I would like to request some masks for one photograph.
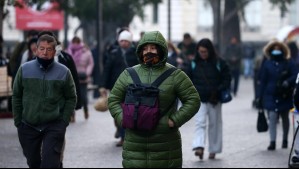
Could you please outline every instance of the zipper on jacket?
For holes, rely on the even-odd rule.
[[[151,84],[151,77],[153,69],[151,66],[150,68],[148,80],[148,84]]]
[[[46,93],[46,84],[45,79],[47,71],[47,69],[44,69],[43,78],[42,86],[43,90],[42,88],[43,94],[43,101],[44,105],[42,109],[42,112],[44,112],[44,109],[46,101],[45,100],[47,96]],[[40,114],[39,118],[39,122],[41,118],[40,119],[41,115]]]

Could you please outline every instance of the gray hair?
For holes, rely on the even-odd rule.
[[[42,36],[38,38],[37,45],[38,47],[40,43],[40,42],[44,42],[51,43],[51,45],[52,43],[54,50],[57,45],[57,42],[54,37],[46,34],[44,35],[42,35]]]

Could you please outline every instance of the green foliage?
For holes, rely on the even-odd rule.
[[[144,6],[148,4],[159,3],[162,1],[160,0],[103,0],[103,18],[104,22],[114,22],[126,25],[128,25],[136,14],[142,17],[144,16],[143,9]],[[68,10],[70,14],[77,17],[81,20],[82,19],[88,21],[95,21],[98,13],[97,8],[97,1],[95,0],[73,0],[73,4],[69,6]]]

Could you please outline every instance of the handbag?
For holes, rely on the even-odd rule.
[[[221,93],[221,98],[220,99],[221,103],[227,103],[231,101],[232,100],[232,96],[230,90],[228,89],[224,89],[226,90],[222,90]]]
[[[99,98],[98,99],[95,103],[94,106],[95,110],[99,111],[100,112],[106,112],[108,109],[108,99],[107,95],[103,95],[105,96],[102,96]]]
[[[257,125],[257,131],[260,132],[266,132],[268,129],[268,125],[267,120],[265,116],[265,114],[263,110],[259,110],[258,114]]]

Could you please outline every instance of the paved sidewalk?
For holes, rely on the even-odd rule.
[[[204,161],[199,161],[198,157],[195,157],[192,148],[192,141],[194,134],[194,119],[185,124],[181,129],[183,145],[183,156],[184,160],[183,165],[184,168],[238,168],[283,168],[287,167],[288,156],[290,149],[281,149],[282,136],[281,123],[278,124],[277,150],[273,152],[266,151],[269,141],[269,136],[268,132],[264,133],[257,133],[256,127],[257,115],[257,111],[251,108],[251,103],[253,96],[252,81],[242,79],[240,86],[240,91],[238,96],[230,103],[224,105],[223,110],[224,138],[223,153],[216,156],[216,160],[207,160],[208,152],[205,151]],[[115,127],[112,118],[108,112],[102,113],[94,111],[92,106],[93,100],[90,105],[90,119],[86,120],[83,117],[83,112],[79,110],[76,114],[76,122],[72,124],[68,127],[66,139],[66,146],[64,164],[64,168],[111,168],[122,167],[121,162],[121,148],[114,147],[118,140],[114,138]],[[13,119],[0,119],[0,168],[27,168],[26,161],[22,154],[17,135],[17,131],[13,124]],[[291,140],[293,130],[291,125],[290,129],[289,140]]]

